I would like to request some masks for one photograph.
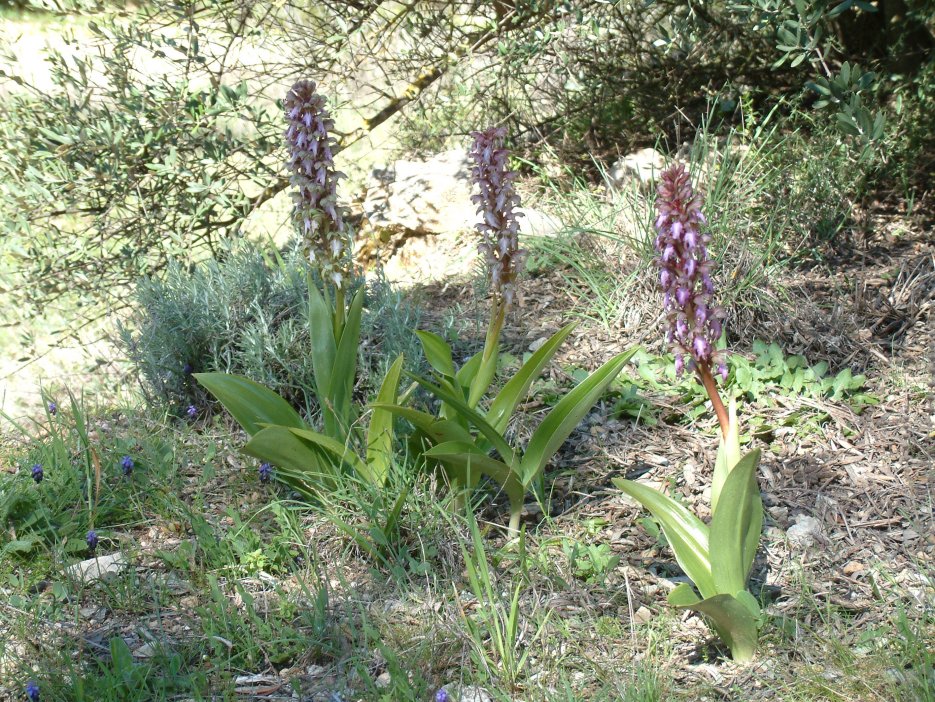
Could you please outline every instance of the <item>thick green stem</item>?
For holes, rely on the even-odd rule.
[[[346,321],[345,298],[344,288],[336,286],[334,298],[335,302],[334,311],[334,330],[336,342],[339,341]]]
[[[517,504],[511,504],[511,512],[508,533],[508,537],[511,538],[518,537],[519,535],[520,520],[523,506],[522,501]]]
[[[696,371],[711,401],[721,429],[722,434],[726,439],[729,429],[729,415],[719,395],[715,381],[709,367],[705,364],[698,364]]]
[[[495,375],[499,351],[499,341],[504,322],[507,309],[502,300],[497,300],[491,311],[491,319],[487,332],[480,366],[472,381],[469,396],[469,406],[474,409],[487,390]]]

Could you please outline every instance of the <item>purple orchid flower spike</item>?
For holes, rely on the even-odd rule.
[[[323,279],[330,281],[339,291],[346,286],[351,272],[351,243],[344,210],[337,202],[337,182],[344,174],[335,170],[334,160],[335,142],[329,133],[335,128],[324,97],[316,92],[316,82],[300,79],[289,91],[283,103],[288,125],[284,136],[289,153],[287,164],[292,173],[290,180],[295,189],[292,195],[294,204],[293,219],[305,243],[310,262],[317,267]]]
[[[520,199],[513,186],[517,174],[510,170],[508,163],[509,152],[502,146],[507,131],[501,127],[472,132],[474,143],[470,154],[475,164],[472,169],[472,178],[479,192],[471,196],[483,220],[476,226],[482,238],[479,248],[485,258],[490,274],[491,285],[496,302],[502,302],[505,307],[511,306],[517,293],[517,279],[522,270],[525,252],[520,249],[518,240],[519,226],[518,217],[522,215],[514,210],[520,205]]]
[[[659,279],[664,295],[664,304],[669,324],[667,338],[674,348],[676,373],[680,375],[686,366],[698,374],[711,399],[723,431],[726,436],[728,415],[718,394],[711,370],[715,369],[726,380],[727,370],[724,352],[715,349],[722,332],[725,311],[714,304],[714,285],[711,276],[713,261],[709,258],[708,245],[711,237],[701,228],[707,222],[701,210],[703,198],[693,190],[689,173],[682,164],[675,164],[662,173],[658,187],[655,249],[657,253],[656,264],[660,271]]]

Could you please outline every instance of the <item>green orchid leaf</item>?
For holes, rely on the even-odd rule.
[[[310,429],[293,429],[289,430],[296,436],[319,447],[335,458],[338,464],[347,463],[364,479],[374,485],[375,480],[370,467],[347,445],[323,434]]]
[[[505,431],[511,417],[517,406],[525,397],[533,381],[538,377],[576,325],[575,323],[570,323],[557,332],[527,360],[516,374],[503,387],[491,404],[486,414],[487,419],[494,428],[501,433]]]
[[[309,274],[308,279],[309,303],[309,316],[308,320],[311,343],[311,355],[317,395],[321,403],[330,402],[332,397],[331,386],[331,374],[334,368],[336,351],[336,344],[334,334],[334,325],[333,310],[317,287]]]
[[[572,432],[637,350],[633,348],[616,356],[607,362],[563,397],[549,413],[536,430],[530,440],[519,468],[520,478],[527,487],[541,472],[554,454]]]
[[[678,563],[705,598],[717,594],[712,573],[712,564],[709,553],[709,528],[683,505],[658,491],[636,482],[622,479],[613,479],[614,485],[636,500],[654,516],[661,525]]]
[[[436,443],[447,441],[463,441],[477,445],[486,452],[487,446],[481,446],[481,441],[476,440],[471,434],[468,428],[464,426],[461,422],[454,420],[437,420],[432,428],[432,432],[442,440]]]
[[[693,606],[699,602],[701,602],[701,598],[697,594],[690,584],[686,583],[681,583],[670,592],[667,598],[670,605],[677,607],[683,607],[687,608]]]
[[[737,418],[736,400],[731,399],[729,406],[729,424],[727,436],[720,436],[712,482],[711,494],[712,512],[716,511],[721,491],[729,473],[741,459],[741,452],[739,440],[739,424]]]
[[[454,440],[471,440],[470,433],[460,424],[451,420],[439,420],[432,415],[400,405],[386,404],[377,402],[370,405],[374,410],[383,409],[408,421],[430,438],[435,443]]]
[[[752,660],[756,650],[760,617],[751,611],[749,600],[753,600],[755,607],[759,609],[751,595],[744,590],[738,592],[739,597],[727,594],[719,594],[701,601],[686,583],[674,589],[669,596],[669,602],[673,607],[688,609],[701,613],[713,627],[719,636],[728,646],[735,661],[742,662]]]
[[[385,482],[392,460],[393,441],[394,437],[393,424],[394,417],[392,412],[386,409],[373,408],[368,429],[366,461],[377,483],[381,485]],[[401,354],[387,372],[377,396],[377,401],[386,405],[395,403],[397,399],[399,384],[404,358]]]
[[[198,373],[193,376],[218,400],[244,429],[251,436],[257,433],[263,424],[279,425],[288,427],[303,428],[307,426],[295,410],[281,397],[267,388],[243,376],[223,373]]]
[[[455,376],[455,370],[450,347],[441,336],[427,331],[415,331],[422,345],[425,357],[428,362],[433,369],[444,377],[453,379]]]
[[[332,436],[345,435],[355,418],[351,416],[351,400],[356,378],[361,320],[365,289],[361,286],[352,299],[336,350],[329,383],[331,393],[326,397],[319,397],[320,402],[325,405],[326,399],[330,401],[336,418],[337,430]]]
[[[461,416],[476,427],[485,438],[492,444],[494,448],[508,464],[512,464],[515,457],[514,451],[506,442],[502,435],[493,428],[480,413],[468,406],[463,399],[457,397],[449,391],[422,378],[413,377],[419,384],[438,399],[452,407]]]
[[[314,496],[323,479],[329,479],[333,474],[330,462],[324,459],[320,450],[292,434],[290,428],[283,426],[268,426],[255,434],[242,450],[246,454],[270,463],[276,467],[276,477],[305,495]]]
[[[461,389],[464,397],[468,399],[470,388],[480,368],[483,357],[482,353],[477,353],[470,357],[457,372],[455,377],[458,385]]]
[[[473,470],[487,475],[494,480],[504,489],[512,505],[522,504],[525,493],[525,488],[518,480],[515,474],[508,465],[489,456],[475,445],[469,442],[454,441],[443,443],[433,447],[424,453],[427,456],[456,465],[469,473]]]
[[[762,524],[762,505],[755,475],[761,452],[757,449],[744,456],[726,478],[718,507],[714,512],[710,527],[709,552],[717,592],[732,594],[745,589],[747,576],[759,541]],[[752,554],[747,554],[752,542]]]

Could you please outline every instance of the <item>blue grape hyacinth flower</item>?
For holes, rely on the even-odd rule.
[[[436,693],[434,697],[434,702],[450,702],[451,698],[445,688],[440,688]]]
[[[40,698],[40,693],[38,685],[35,681],[30,680],[26,685],[26,689],[25,689],[27,698],[32,702],[39,702]]]
[[[44,472],[42,466],[39,464],[35,464],[32,468],[31,474],[33,479],[37,484],[41,483],[44,477]]]
[[[127,455],[124,455],[120,462],[120,465],[122,469],[125,476],[129,476],[132,472],[135,464],[131,456]]]
[[[194,405],[189,405],[186,410],[186,414],[188,418],[193,420],[196,418],[198,411],[197,407]]]
[[[55,416],[57,413],[57,403],[51,400],[48,404],[48,411],[50,415]]]
[[[271,463],[265,462],[260,465],[259,470],[259,479],[261,483],[266,483],[270,482],[272,475],[272,468]]]
[[[94,529],[87,532],[86,540],[89,550],[92,554],[95,552],[99,543],[99,538]]]

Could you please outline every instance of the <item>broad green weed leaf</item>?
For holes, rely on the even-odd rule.
[[[296,436],[320,447],[329,453],[339,462],[345,462],[355,469],[358,474],[369,482],[374,482],[370,469],[364,462],[349,446],[330,437],[310,429],[293,429],[289,430]]]
[[[503,488],[510,500],[511,504],[521,504],[525,493],[525,488],[517,479],[515,474],[508,465],[489,456],[472,443],[464,442],[445,442],[429,449],[425,455],[447,462],[451,462],[467,472],[476,471],[486,474],[494,480]]]
[[[459,422],[452,420],[439,420],[429,414],[403,406],[378,403],[374,403],[370,406],[376,409],[384,409],[408,421],[427,436],[434,443],[442,443],[446,441],[463,441],[472,442],[473,440],[469,431]]]
[[[292,434],[289,428],[282,426],[270,426],[258,431],[243,448],[243,452],[275,466],[277,478],[288,484],[306,495],[314,494],[321,479],[330,476],[332,472],[329,464],[324,461],[321,451],[316,447]]]
[[[727,436],[720,435],[712,482],[711,495],[712,513],[716,510],[722,488],[731,470],[741,460],[741,453],[739,439],[739,424],[737,418],[736,400],[730,399],[728,410],[729,419]]]
[[[456,380],[459,387],[460,387],[465,398],[469,397],[469,390],[474,379],[477,374],[483,359],[481,353],[477,353],[470,357],[456,373]]]

